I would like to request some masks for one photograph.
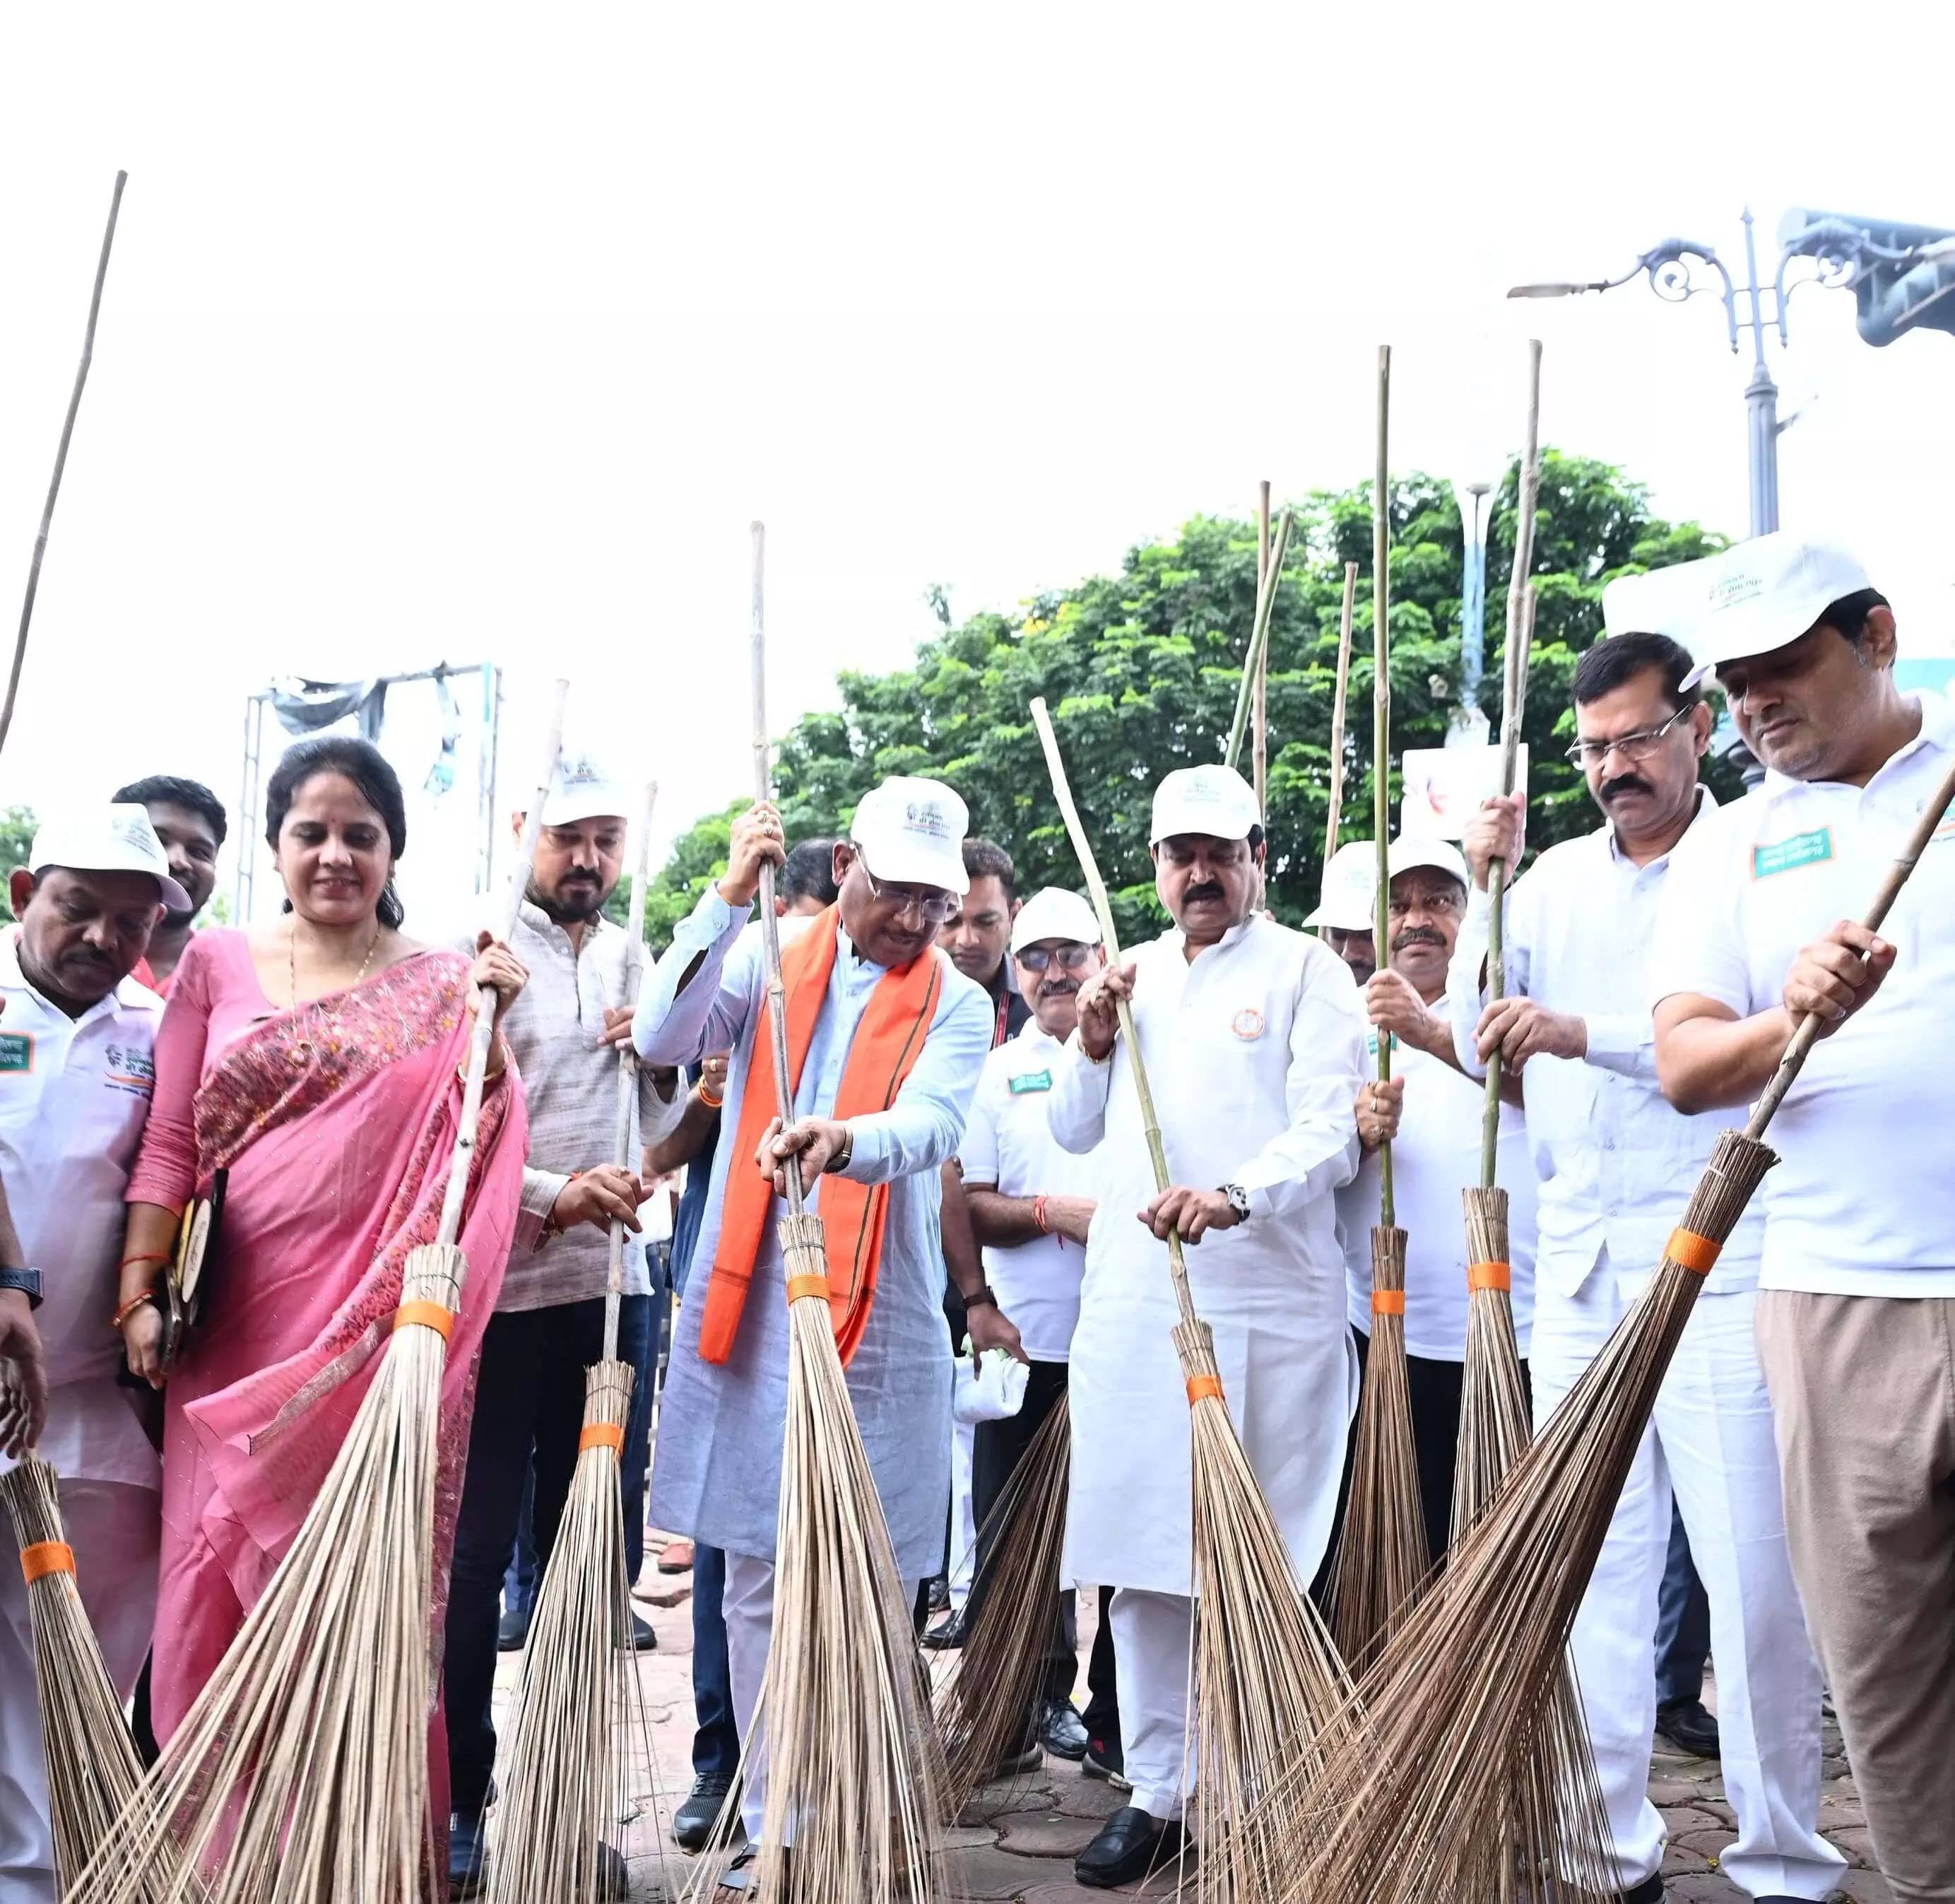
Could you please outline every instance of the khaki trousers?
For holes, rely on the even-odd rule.
[[[1788,1544],[1810,1631],[1834,1701],[1879,1868],[1897,1899],[1955,1904],[1955,1298],[1892,1298],[1771,1291],[1758,1295],[1756,1334],[1775,1419]]]

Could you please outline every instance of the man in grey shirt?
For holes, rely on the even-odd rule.
[[[651,1323],[650,1282],[636,1212],[641,1192],[637,1172],[615,1163],[617,1050],[600,1041],[608,1027],[628,1021],[645,961],[642,947],[601,914],[624,865],[629,801],[590,759],[566,756],[546,804],[533,874],[512,942],[533,977],[503,1028],[522,1078],[529,1113],[530,1144],[517,1236],[482,1349],[471,1443],[458,1524],[446,1627],[445,1693],[453,1813],[449,1874],[453,1896],[477,1895],[482,1875],[481,1824],[496,1747],[490,1709],[496,1657],[499,1597],[534,1456],[533,1532],[539,1573],[547,1566],[578,1454],[587,1367],[601,1359],[610,1223],[615,1216],[628,1226],[617,1355],[640,1364]],[[685,1101],[672,1072],[661,1078],[641,1069],[631,1158],[678,1121]],[[627,1442],[620,1476],[626,1503],[641,1502],[647,1449]],[[627,1565],[636,1569],[643,1531],[641,1509],[626,1514]]]

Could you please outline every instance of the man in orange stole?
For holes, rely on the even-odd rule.
[[[967,888],[961,851],[968,816],[962,799],[939,782],[899,776],[865,797],[833,859],[839,899],[783,952],[793,1119],[782,1138],[824,1226],[837,1331],[855,1410],[901,1572],[911,1588],[940,1565],[949,1484],[952,1364],[941,1311],[940,1167],[955,1155],[992,1033],[990,999],[933,947],[937,930]],[[722,1128],[735,1135],[719,1145],[670,1362],[652,1484],[650,1512],[656,1525],[726,1550],[725,1610],[735,1715],[746,1739],[769,1648],[789,1355],[785,1287],[776,1227],[785,1208],[755,1163],[776,1105],[760,935],[744,930],[764,865],[785,858],[779,816],[763,802],[734,824],[728,873],[680,927],[642,993],[631,1031],[641,1060],[664,1066],[732,1048]],[[965,1292],[975,1349],[1015,1340],[987,1289],[977,1279]],[[742,1814],[750,1836],[757,1838],[766,1798],[763,1768],[749,1760]]]

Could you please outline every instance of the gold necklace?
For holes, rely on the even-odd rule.
[[[297,989],[296,961],[296,914],[288,927],[288,943],[291,1009],[296,1018],[300,1006]],[[341,1005],[364,979],[370,966],[384,928],[376,923],[376,930],[352,983],[341,993]],[[312,1062],[316,1049],[312,1038],[297,1038],[288,1049],[288,1062],[298,1067]],[[337,1028],[340,1006],[329,1012],[320,1008],[317,1001],[310,1001],[317,1019],[316,1033],[323,1034],[326,1028]]]

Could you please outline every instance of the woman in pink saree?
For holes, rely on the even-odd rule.
[[[185,952],[156,1046],[156,1095],[131,1181],[123,1301],[153,1286],[184,1203],[228,1171],[219,1239],[200,1320],[163,1381],[159,1311],[140,1302],[123,1323],[131,1367],[165,1387],[163,1538],[150,1696],[155,1736],[166,1742],[209,1678],[298,1531],[379,1364],[409,1250],[434,1238],[458,1122],[474,985],[489,983],[506,1007],[525,976],[505,947],[486,945],[477,963],[405,938],[390,877],[405,836],[398,781],[367,743],[330,738],[289,749],[267,788],[268,832],[292,910],[271,927],[197,933]],[[479,1349],[514,1235],[527,1131],[518,1080],[503,1065],[499,1038],[484,1100],[460,1240],[468,1266],[441,1393],[433,1637],[440,1635]],[[436,1713],[430,1766],[445,1767],[445,1737]]]

